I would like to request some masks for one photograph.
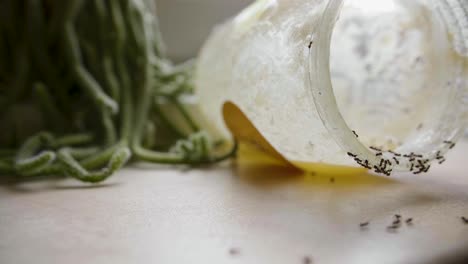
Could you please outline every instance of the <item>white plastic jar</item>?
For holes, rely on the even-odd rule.
[[[221,137],[229,137],[221,115],[221,107],[226,100],[235,103],[247,116],[268,141],[289,160],[344,165],[359,165],[383,174],[390,174],[394,171],[411,171],[417,174],[428,171],[433,160],[443,163],[445,154],[463,134],[468,118],[468,0],[259,0],[230,21],[216,28],[202,50],[197,67],[196,80],[197,94],[203,102],[201,111],[214,125],[213,129]]]

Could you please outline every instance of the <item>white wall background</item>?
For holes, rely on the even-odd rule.
[[[157,5],[158,14],[164,39],[167,47],[168,55],[177,61],[185,60],[196,55],[205,38],[207,37],[214,25],[218,24],[237,13],[254,0],[155,0]]]

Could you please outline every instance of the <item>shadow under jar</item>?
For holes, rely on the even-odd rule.
[[[394,171],[411,171],[418,174],[429,171],[432,161],[443,162],[445,154],[463,134],[468,118],[468,2],[464,0],[380,0],[259,0],[231,20],[216,28],[201,51],[196,74],[197,94],[203,100],[202,111],[220,137],[228,137],[219,109],[225,101],[231,101],[239,106],[271,144],[289,160],[344,165],[359,165],[389,176]]]

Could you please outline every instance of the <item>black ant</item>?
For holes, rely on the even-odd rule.
[[[468,218],[467,218],[463,216],[462,215],[461,220],[462,220],[464,224],[468,224]]]

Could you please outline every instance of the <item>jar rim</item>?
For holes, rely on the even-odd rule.
[[[332,35],[335,24],[339,16],[344,0],[329,0],[322,14],[322,15],[312,39],[313,43],[309,49],[308,74],[308,91],[312,98],[318,113],[323,124],[338,144],[345,150],[351,150],[357,155],[372,156],[372,153],[357,139],[345,120],[338,108],[332,84],[330,69],[330,48]],[[332,119],[334,122],[327,122]]]

